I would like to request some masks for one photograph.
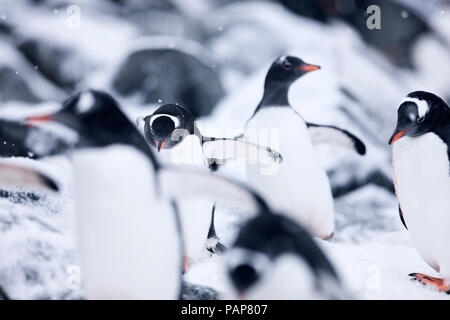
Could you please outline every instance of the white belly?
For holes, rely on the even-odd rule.
[[[194,165],[203,166],[205,165],[202,148],[198,137],[194,135],[189,135],[184,138],[182,142],[170,149],[164,149],[159,152],[159,155],[164,162],[169,163],[173,165]]]
[[[121,145],[117,145],[105,148],[80,150],[74,153],[75,206],[79,236],[79,250],[82,274],[86,291],[90,299],[176,299],[179,292],[181,260],[178,236],[173,212],[168,203],[155,195],[154,174],[146,157],[134,148]]]
[[[247,165],[247,172],[249,183],[259,191],[273,205],[304,225],[314,236],[328,236],[334,231],[334,213],[333,202],[329,182],[325,172],[321,167],[312,146],[304,121],[290,108],[272,108],[260,110],[256,115],[247,125],[245,134],[248,139],[261,145],[267,145],[281,153],[283,161],[280,165],[270,164],[270,166],[258,165]]]
[[[412,241],[426,262],[441,273],[446,279],[450,281],[450,251],[448,247],[450,243],[450,191],[449,164],[446,146],[438,136],[431,133],[415,138],[405,137],[395,142],[393,149],[393,161],[394,177],[396,181],[396,191],[398,199],[404,214],[404,218]]]
[[[183,200],[178,202],[181,222],[183,231],[184,249],[185,255],[194,260],[200,257],[203,250],[204,250],[211,219],[211,213],[214,202],[208,200],[196,199],[194,200]],[[159,153],[165,163],[176,165],[192,165],[197,167],[206,171],[205,163],[202,150],[198,136],[191,135],[184,138],[183,141],[171,149],[163,150]]]

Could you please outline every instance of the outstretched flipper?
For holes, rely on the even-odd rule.
[[[25,166],[13,164],[9,162],[0,161],[0,185],[4,187],[37,187],[47,189],[54,191],[59,191],[58,184],[54,180],[47,175],[36,170],[36,169],[24,167]]]
[[[412,273],[408,275],[411,277],[411,281],[417,281],[425,285],[431,286],[436,288],[440,291],[443,292],[447,292],[445,293],[450,294],[450,285],[445,283],[443,279],[429,276],[421,273]]]
[[[240,208],[244,211],[256,214],[264,214],[271,213],[271,211],[261,196],[243,184],[231,179],[218,175],[214,175],[203,170],[196,170],[183,166],[163,166],[158,172],[160,188],[162,192],[162,196],[174,199],[191,199],[196,198],[216,200],[220,199],[220,202],[226,205],[236,206]]]
[[[210,227],[207,238],[206,249],[211,253],[220,255],[224,253],[226,249],[226,248],[220,241],[216,233],[214,223],[216,206],[215,203],[212,209],[211,222]]]
[[[401,208],[399,204],[399,215],[402,223],[407,230],[408,230],[408,228],[405,222],[402,209]]]
[[[363,155],[366,153],[366,148],[364,143],[358,138],[354,135],[348,131],[334,126],[313,124],[314,123],[306,123],[307,125],[308,131],[312,141],[315,144],[320,144],[324,143],[337,145],[343,147],[356,151],[358,154]]]
[[[210,163],[218,163],[223,164],[228,161],[239,160],[255,161],[255,163],[268,163],[272,162],[279,163],[283,161],[282,155],[278,152],[268,147],[249,142],[239,137],[230,138],[204,137],[202,139],[202,143],[203,153]]]

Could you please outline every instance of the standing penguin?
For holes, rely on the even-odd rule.
[[[410,234],[411,241],[425,261],[434,269],[441,274],[442,279],[432,277],[418,273],[409,274],[413,279],[450,293],[450,252],[447,246],[450,242],[450,234],[448,230],[450,223],[450,108],[442,99],[432,93],[417,91],[407,95],[398,108],[398,115],[397,126],[389,142],[393,147],[393,173],[397,198],[399,203],[400,218]]]
[[[266,300],[275,299],[335,299],[343,296],[344,291],[341,287],[339,278],[331,263],[305,230],[293,220],[283,215],[275,214],[262,214],[252,219],[242,227],[234,244],[227,254],[227,276],[232,289],[233,298]]]
[[[139,125],[144,122],[144,134],[148,142],[164,156],[166,162],[175,164],[196,165],[202,167],[206,166],[212,171],[217,171],[218,165],[230,160],[242,158],[251,153],[258,153],[261,158],[265,157],[277,163],[281,161],[281,155],[267,148],[246,142],[238,138],[215,138],[202,135],[192,114],[182,106],[173,104],[164,104],[150,115],[136,120]],[[223,253],[225,247],[220,242],[216,234],[214,226],[214,215],[215,207],[214,203],[196,202],[189,201],[189,203],[179,202],[183,230],[185,237],[187,259],[185,265],[186,270],[189,259],[197,257],[203,248],[207,237],[207,250],[214,253]],[[206,216],[205,211],[211,212],[211,219]],[[229,155],[226,150],[233,151]]]
[[[283,154],[283,163],[274,171],[263,171],[259,166],[247,165],[247,171],[249,183],[269,200],[271,204],[281,211],[290,213],[293,219],[303,224],[313,235],[326,239],[332,236],[334,229],[334,212],[332,196],[328,179],[313,149],[313,142],[337,142],[344,146],[350,147],[360,154],[365,154],[365,146],[360,140],[346,130],[331,126],[324,126],[305,122],[301,116],[293,109],[288,100],[288,91],[293,82],[310,72],[321,69],[319,66],[308,64],[296,57],[288,56],[281,56],[272,64],[265,79],[264,94],[252,117],[247,121],[244,134],[246,138],[255,143],[269,135],[269,147]]]
[[[76,94],[65,101],[61,110],[51,115],[28,118],[29,123],[51,120],[62,124],[78,133],[79,139],[73,154],[75,189],[75,204],[79,234],[79,250],[85,287],[88,297],[95,299],[174,299],[179,296],[181,284],[181,262],[180,233],[177,227],[176,197],[204,197],[219,198],[223,201],[229,200],[249,209],[265,208],[264,202],[254,193],[221,177],[161,165],[155,158],[143,136],[121,110],[115,100],[104,92],[89,90]]]

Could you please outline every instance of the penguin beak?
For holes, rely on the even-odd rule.
[[[395,142],[401,138],[406,134],[409,129],[405,129],[407,130],[400,131],[396,130],[391,138],[389,142],[389,145],[391,145]]]
[[[304,65],[298,68],[298,69],[302,69],[301,70],[309,72],[314,71],[321,69],[321,67],[317,65],[305,64],[307,65]]]
[[[26,125],[33,127],[41,123],[54,122],[56,122],[69,127],[75,130],[77,130],[78,126],[78,122],[76,118],[72,116],[68,113],[63,110],[61,110],[51,114],[43,115],[39,116],[35,116],[27,117],[25,120]]]
[[[158,148],[158,152],[163,149],[167,141],[168,140],[164,140],[161,144],[157,143],[159,144]]]
[[[53,119],[53,115],[45,115],[41,116],[37,116],[27,117],[25,121],[25,123],[29,126],[34,126],[36,123],[45,122],[51,121]]]

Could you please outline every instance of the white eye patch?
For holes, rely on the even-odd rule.
[[[94,96],[93,96],[92,92],[88,91],[84,92],[80,95],[78,102],[76,106],[78,112],[80,113],[84,113],[88,111],[94,106],[95,100]]]
[[[179,119],[174,116],[166,114],[156,114],[158,115],[153,115],[150,120],[150,124],[152,127],[153,122],[160,117],[167,117],[171,119],[174,123],[176,129],[179,125]]]
[[[407,98],[403,99],[402,103],[407,102],[411,102],[417,105],[418,110],[418,114],[419,118],[422,118],[428,113],[429,109],[428,103],[424,100],[420,100],[416,98],[406,97]]]

